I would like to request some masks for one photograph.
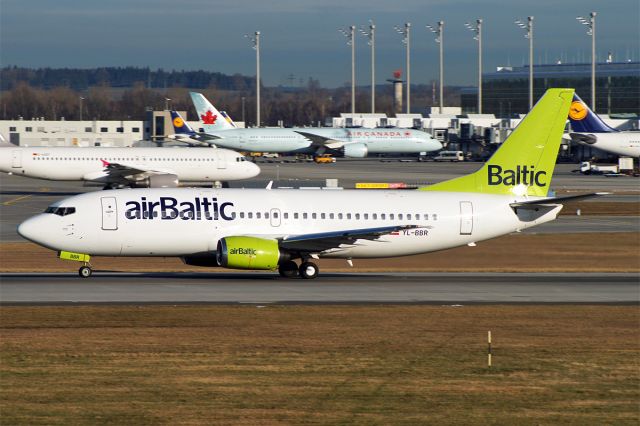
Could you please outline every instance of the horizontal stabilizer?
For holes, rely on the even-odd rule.
[[[560,197],[555,197],[543,199],[531,200],[519,202],[509,203],[512,208],[532,206],[545,206],[563,204],[565,203],[600,196],[609,195],[612,193],[604,192],[599,192],[597,193],[593,193],[570,196]]]

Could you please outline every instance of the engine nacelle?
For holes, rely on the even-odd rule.
[[[368,152],[368,148],[366,144],[360,143],[350,144],[344,145],[341,151],[344,157],[358,158],[362,158],[367,156]]]
[[[174,188],[179,186],[178,176],[174,174],[162,174],[158,175],[152,175],[144,179],[135,182],[135,187],[154,188]]]
[[[280,252],[277,241],[276,240],[242,236],[233,236],[220,239],[217,245],[217,260],[219,265],[226,268],[237,269],[270,270],[276,269],[281,261],[289,257]]]

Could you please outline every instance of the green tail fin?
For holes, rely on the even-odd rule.
[[[575,89],[549,89],[489,160],[477,172],[422,188],[419,190],[428,191],[477,192],[490,194],[547,196],[560,145],[573,95]]]

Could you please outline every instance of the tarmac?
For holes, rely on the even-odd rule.
[[[4,274],[0,276],[0,303],[5,305],[22,304],[184,304],[190,303],[205,304],[350,304],[367,303],[452,304],[457,305],[487,303],[583,303],[640,304],[640,275],[636,273],[368,273],[326,273],[314,280],[290,279],[281,278],[277,273],[251,272],[229,273],[121,273],[95,272],[91,278],[84,279],[72,274]]]

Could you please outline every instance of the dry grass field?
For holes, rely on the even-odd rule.
[[[352,271],[356,272],[375,271],[452,271],[537,272],[551,271],[586,272],[640,272],[640,232],[627,233],[530,234],[516,234],[478,243],[477,247],[463,247],[437,252],[385,260],[375,259],[355,259],[353,268],[348,267],[344,260],[319,260],[320,271]],[[0,243],[0,272],[75,272],[79,265],[75,262],[64,261],[57,258],[56,253],[31,243]],[[178,271],[211,272],[218,268],[189,267],[176,258],[136,258],[94,257],[92,263],[96,270],[160,272]]]
[[[198,424],[351,424],[374,425],[456,424],[582,425],[622,424],[637,425],[640,421],[640,312],[637,306],[564,306],[265,306],[241,306],[0,307],[0,424],[9,425],[125,424],[129,425]],[[493,368],[486,368],[486,331],[493,331]]]

